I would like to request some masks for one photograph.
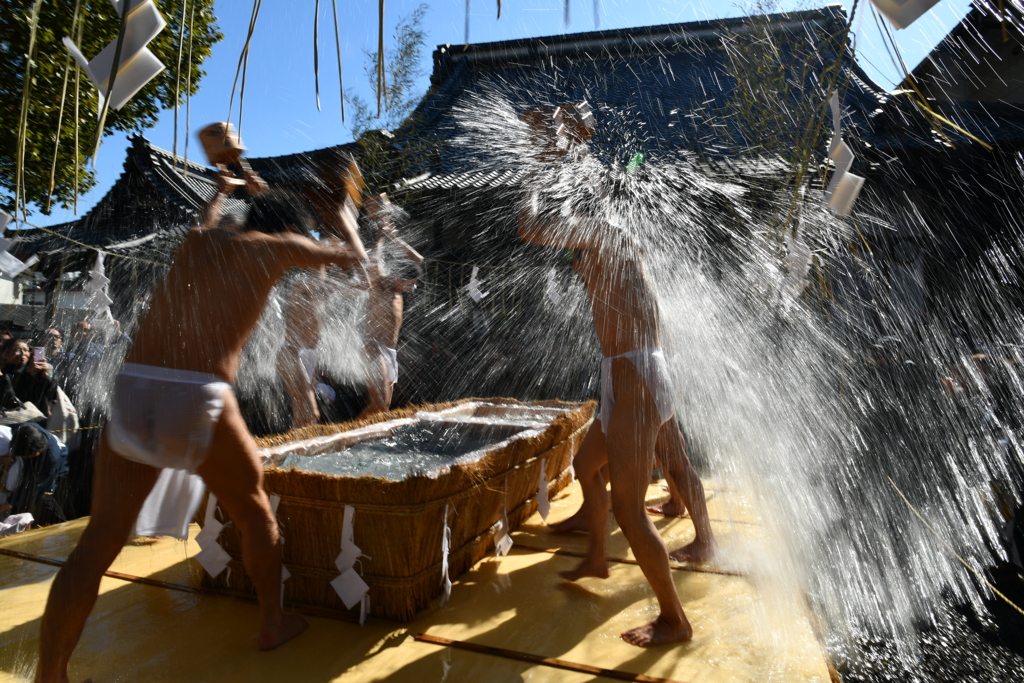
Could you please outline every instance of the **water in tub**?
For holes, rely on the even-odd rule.
[[[488,447],[497,446],[508,439],[524,435],[528,430],[527,425],[471,424],[456,422],[421,421],[398,427],[387,436],[361,441],[344,450],[314,455],[289,455],[281,464],[281,468],[339,476],[374,476],[398,482],[412,475],[436,476],[439,472],[456,463],[471,461],[481,457]]]

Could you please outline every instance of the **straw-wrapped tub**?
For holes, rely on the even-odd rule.
[[[340,553],[344,506],[354,507],[354,541],[365,556],[354,566],[369,587],[370,614],[407,622],[443,590],[442,543],[446,522],[451,534],[447,573],[452,580],[493,549],[505,513],[512,530],[536,510],[542,462],[549,498],[569,483],[571,462],[592,419],[594,405],[553,401],[521,403],[508,399],[467,399],[461,402],[392,411],[361,423],[322,425],[259,441],[266,459],[265,490],[280,497],[278,519],[284,538],[284,564],[291,576],[284,585],[286,603],[335,611],[348,611],[330,583],[341,574],[334,562]],[[382,438],[412,423],[426,429],[460,430],[487,444],[445,467],[392,480],[371,476],[337,476],[281,467],[318,454],[343,451],[354,444]],[[240,539],[232,524],[220,534],[220,543],[231,556],[230,571],[204,579],[209,587],[252,595],[255,591],[240,562]]]

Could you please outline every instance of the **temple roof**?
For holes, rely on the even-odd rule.
[[[758,141],[743,141],[726,111],[732,89],[725,40],[752,31],[751,17],[633,28],[459,46],[440,45],[433,54],[432,89],[396,135],[399,141],[430,139],[436,152],[424,168],[423,186],[484,182],[481,172],[493,183],[513,180],[510,174],[488,167],[487,153],[458,144],[464,119],[492,111],[495,100],[506,99],[517,115],[537,106],[553,108],[565,102],[586,100],[594,107],[598,125],[590,149],[606,159],[623,161],[638,150],[648,157],[685,154],[703,160],[735,157],[740,149],[757,156]],[[844,9],[836,5],[817,10],[770,15],[758,19],[760,28],[772,35],[786,33],[813,46],[822,71],[837,58],[836,48],[846,20]],[[847,114],[864,120],[886,100],[886,92],[871,80],[851,58],[842,61],[849,77],[843,96]],[[447,176],[447,180],[425,180],[436,175]],[[506,141],[494,140],[497,147]]]
[[[59,251],[63,254],[89,251],[94,248],[113,253],[150,251],[149,258],[160,260],[161,255],[168,256],[204,207],[216,194],[216,171],[155,146],[142,135],[131,137],[122,173],[104,197],[90,210],[77,220],[40,229],[20,230],[14,253],[22,257],[33,253]],[[300,154],[248,159],[253,168],[272,184],[295,187],[309,175],[311,165],[339,155],[351,154],[355,143]],[[245,211],[245,199],[233,197],[224,200],[224,213]],[[63,239],[52,233],[58,233],[70,239]]]
[[[772,176],[785,171],[780,159],[762,153],[759,140],[744,140],[729,111],[732,88],[726,43],[755,29],[811,48],[810,79],[821,75],[838,60],[838,39],[844,32],[847,17],[841,6],[831,5],[820,10],[613,30],[459,46],[441,45],[434,52],[430,91],[395,135],[377,133],[377,144],[393,157],[405,155],[400,167],[386,154],[374,157],[381,168],[364,168],[364,172],[400,179],[399,188],[425,191],[514,186],[521,182],[517,169],[501,166],[499,149],[510,141],[495,138],[487,149],[473,149],[459,142],[467,107],[480,116],[505,99],[506,111],[517,114],[532,108],[586,99],[593,105],[599,126],[590,146],[599,159],[623,163],[638,150],[647,158],[687,156],[706,173],[719,176]],[[197,163],[186,162],[137,135],[129,148],[123,173],[104,198],[79,220],[49,228],[83,244],[110,251],[147,249],[156,260],[177,242],[215,191],[214,171]],[[877,167],[896,158],[913,158],[918,150],[945,150],[949,142],[967,142],[966,149],[981,148],[947,127],[944,140],[904,96],[894,96],[872,82],[846,50],[841,61],[844,135],[855,145],[858,157],[879,159]],[[941,113],[971,131],[984,130],[983,138],[1019,148],[1024,138],[1024,115],[1010,104],[953,103]],[[361,156],[362,144],[352,143],[308,152],[248,160],[272,184],[295,188],[310,182],[316,167],[347,156]],[[74,251],[84,249],[40,230],[21,231],[16,253],[23,257],[35,252]],[[227,211],[243,209],[243,201],[231,199]]]

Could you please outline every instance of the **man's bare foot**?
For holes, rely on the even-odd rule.
[[[282,623],[276,628],[272,628],[265,624],[261,625],[258,641],[259,649],[268,650],[274,649],[303,633],[309,625],[299,614],[283,614]]]
[[[713,557],[715,550],[715,543],[701,540],[695,540],[689,544],[668,554],[670,559],[679,562],[698,562],[705,561]]]
[[[607,560],[603,559],[597,560],[587,557],[573,570],[562,571],[558,572],[561,577],[569,581],[576,581],[581,578],[588,577],[603,578],[608,578],[609,573]]]
[[[660,615],[656,620],[642,626],[632,629],[621,634],[621,638],[626,642],[639,647],[651,647],[669,643],[689,641],[693,637],[692,627],[684,615],[681,623],[676,625],[671,624]]]
[[[576,531],[585,532],[589,531],[586,516],[581,509],[567,519],[557,523],[547,525],[549,530],[555,533],[563,533]]]
[[[682,517],[686,515],[687,510],[684,504],[680,501],[670,499],[662,503],[647,506],[646,508],[649,513],[655,514],[667,517]]]

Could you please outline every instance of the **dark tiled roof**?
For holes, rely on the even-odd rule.
[[[478,172],[491,173],[487,151],[473,151],[454,142],[461,132],[458,110],[465,103],[505,97],[518,113],[539,106],[552,107],[567,101],[588,100],[594,108],[599,127],[590,148],[601,157],[622,162],[639,149],[648,157],[685,151],[705,159],[721,159],[736,153],[738,132],[729,126],[725,110],[732,84],[726,76],[728,61],[723,39],[750,30],[748,17],[577,34],[462,46],[439,46],[434,55],[433,88],[398,134],[399,141],[431,139],[437,150],[423,170],[435,176],[416,187],[492,182],[473,175]],[[836,58],[834,44],[846,21],[842,7],[832,6],[819,10],[767,16],[769,30],[793,32],[820,47],[821,71]],[[864,120],[884,102],[884,91],[873,83],[851,59],[844,60],[850,83],[843,95],[848,114]],[[509,173],[495,177],[507,182]]]
[[[216,192],[216,171],[155,146],[142,136],[134,136],[128,149],[122,174],[98,204],[78,220],[48,227],[47,231],[34,229],[20,231],[15,253],[23,257],[33,253],[56,251],[67,253],[89,250],[77,243],[115,253],[150,252],[151,257],[167,256]],[[317,163],[326,163],[352,153],[355,143],[303,153],[274,157],[248,159],[253,168],[275,186],[297,187],[313,178],[312,169]],[[224,213],[241,212],[247,207],[244,199],[233,196],[224,202]],[[53,232],[72,238],[74,242],[55,236]]]

